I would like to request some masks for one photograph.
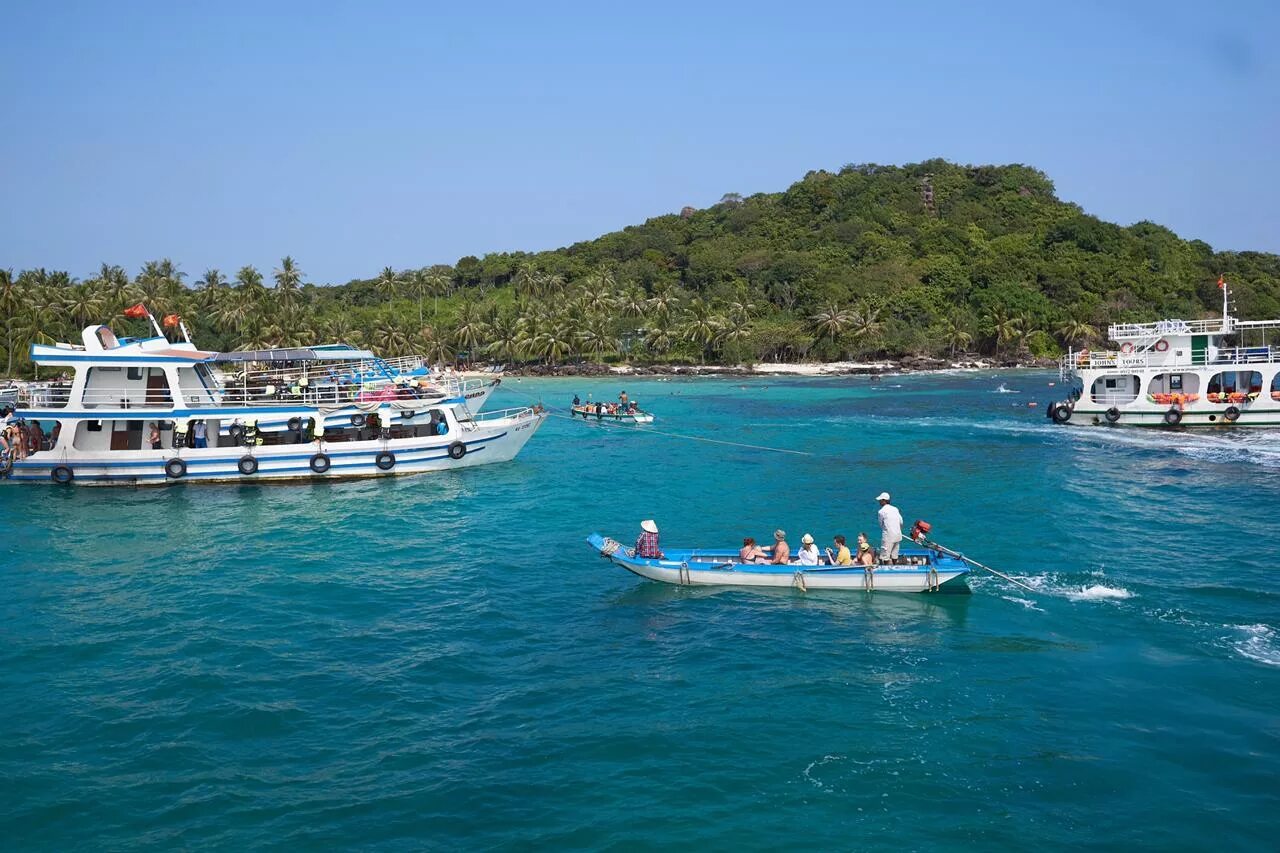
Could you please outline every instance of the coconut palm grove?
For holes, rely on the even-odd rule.
[[[106,321],[125,333],[144,333],[146,320],[125,319],[125,308],[142,301],[155,315],[180,315],[201,348],[221,351],[344,341],[390,356],[418,352],[437,362],[697,364],[979,354],[1005,359],[1055,356],[1066,346],[1089,346],[1113,322],[1210,315],[1221,311],[1220,276],[1230,281],[1237,315],[1247,317],[1280,316],[1280,256],[1257,252],[1221,252],[1147,220],[1126,227],[1106,222],[1057,197],[1050,177],[1028,165],[968,166],[936,160],[901,167],[864,164],[811,172],[781,193],[729,194],[707,209],[687,208],[570,247],[533,253],[502,252],[410,269],[386,269],[343,284],[309,281],[303,259],[286,256],[270,271],[243,265],[193,272],[169,257],[147,262],[135,272],[105,260],[96,271],[0,270],[1,362],[8,376],[30,376],[29,345],[36,341],[77,340],[82,326]]]

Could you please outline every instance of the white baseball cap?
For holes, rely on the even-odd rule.
[[[891,499],[890,494],[886,492],[882,492],[877,496],[876,501],[890,501]]]
[[[655,521],[651,519],[649,520],[643,520],[641,523],[642,530],[649,533],[657,534],[659,532]]]

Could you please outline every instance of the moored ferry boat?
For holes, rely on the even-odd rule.
[[[70,378],[25,386],[10,417],[26,430],[18,447],[12,448],[6,472],[9,480],[86,484],[120,484],[334,478],[419,473],[512,460],[546,418],[540,410],[524,407],[476,414],[462,396],[447,397],[407,386],[393,395],[370,396],[367,383],[348,384],[342,381],[275,383],[273,375],[243,371],[234,384],[220,377],[217,366],[229,357],[161,337],[120,341],[106,325],[84,328],[81,344],[32,345],[31,358],[39,367],[61,370]],[[292,364],[308,364],[309,355],[295,350]]]
[[[1280,320],[1242,321],[1230,315],[1226,284],[1220,281],[1224,294],[1223,316],[1209,320],[1165,320],[1151,323],[1111,325],[1107,333],[1119,348],[1106,351],[1070,351],[1060,362],[1060,376],[1073,387],[1068,399],[1052,404],[1045,414],[1059,424],[1100,424],[1173,427],[1204,426],[1280,427],[1280,347],[1271,343],[1280,327]]]

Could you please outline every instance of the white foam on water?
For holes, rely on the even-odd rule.
[[[818,789],[833,792],[833,788],[824,783],[813,775],[814,770],[828,764],[844,760],[846,756],[840,755],[829,755],[825,755],[820,759],[809,763],[803,771],[803,777]]]
[[[1075,590],[1067,590],[1065,596],[1073,600],[1121,600],[1134,597],[1134,593],[1122,588],[1110,587],[1100,584],[1096,584]]]
[[[1252,625],[1225,625],[1238,633],[1229,638],[1232,648],[1241,656],[1266,665],[1280,667],[1280,637],[1275,629],[1265,624],[1254,624]]]
[[[1007,388],[1005,384],[1001,383],[992,393],[1010,394],[1008,393],[1017,394],[1022,392],[1012,389]]]
[[[1150,451],[1162,454],[1174,453],[1194,460],[1221,463],[1245,463],[1266,468],[1280,469],[1280,434],[1261,431],[1230,434],[1226,435],[1192,431],[1172,432],[1155,429],[1092,427],[1072,431],[1072,437],[1090,442]]]
[[[1019,604],[1029,610],[1033,610],[1039,612],[1044,612],[1044,609],[1038,607],[1034,601],[1027,599],[1011,595],[1003,595],[1000,597],[1007,601]]]

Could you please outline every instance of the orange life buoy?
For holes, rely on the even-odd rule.
[[[1155,351],[1160,352],[1166,352],[1169,348],[1169,343],[1166,339],[1162,338],[1158,340],[1154,346]]]
[[[1120,349],[1121,353],[1127,354],[1132,353],[1134,349],[1134,345],[1130,342],[1126,342],[1121,345]]]

